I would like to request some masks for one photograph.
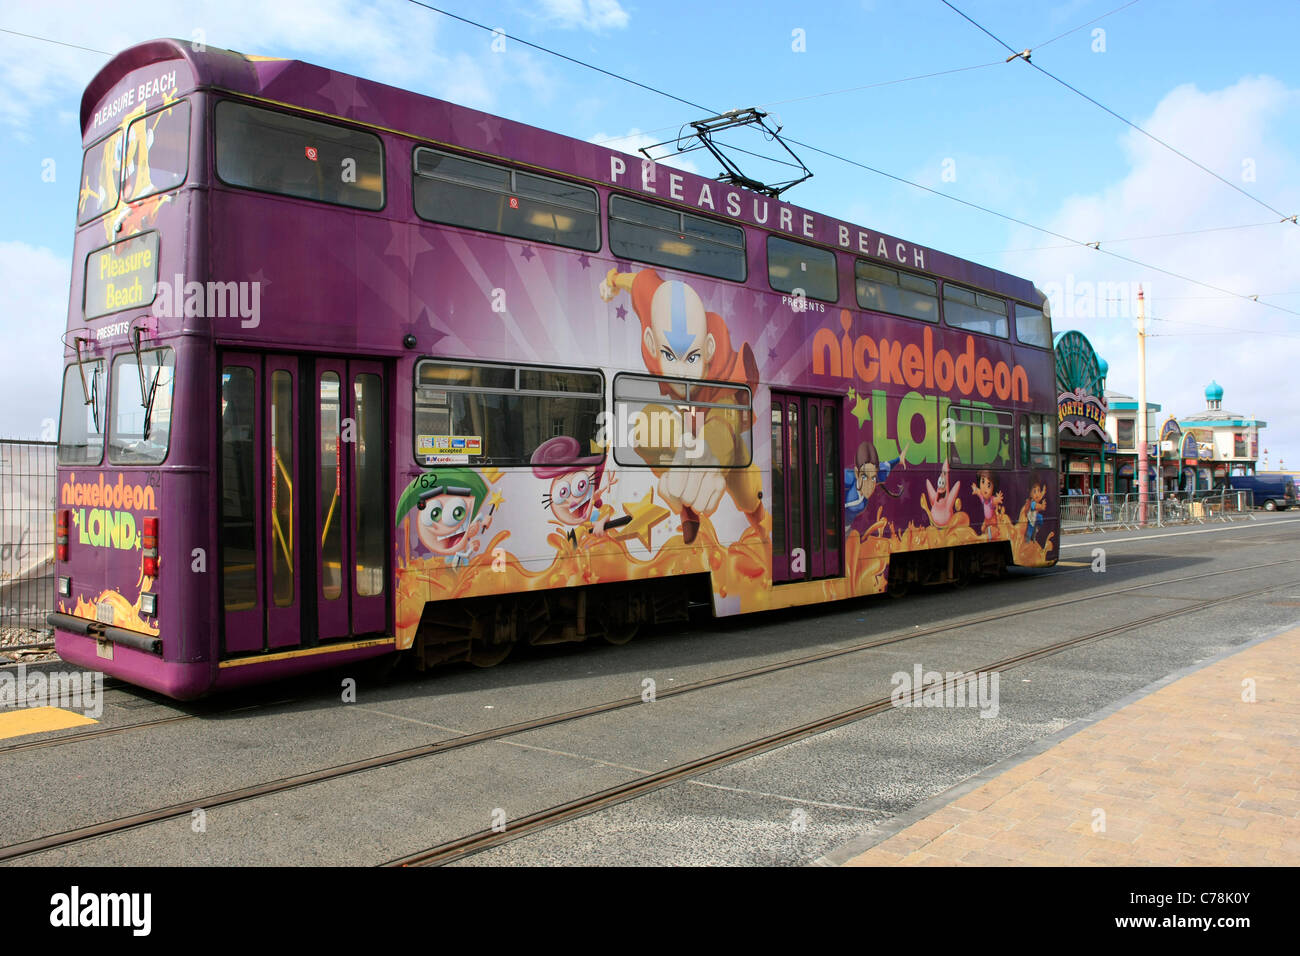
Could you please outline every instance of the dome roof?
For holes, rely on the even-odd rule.
[[[1205,394],[1207,401],[1221,401],[1225,390],[1213,380],[1205,389]]]
[[[1098,356],[1097,360],[1100,373],[1103,378],[1108,374],[1108,362],[1104,359]]]

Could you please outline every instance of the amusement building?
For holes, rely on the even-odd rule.
[[[1108,363],[1097,354],[1086,336],[1075,330],[1066,330],[1055,337],[1061,495],[1120,495],[1138,492],[1138,401],[1133,396],[1106,389]],[[1223,387],[1212,381],[1205,389],[1206,408],[1186,415],[1163,414],[1162,404],[1147,400],[1148,468],[1151,489],[1165,492],[1207,490],[1225,485],[1232,475],[1255,474],[1260,445],[1260,431],[1268,422],[1223,409]]]

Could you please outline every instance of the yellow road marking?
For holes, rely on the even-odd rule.
[[[1077,567],[1082,567],[1089,566],[1091,562],[1085,561],[1078,561],[1058,560],[1057,564],[1058,566]]]
[[[75,712],[55,707],[43,707],[26,708],[0,713],[0,739],[4,739],[37,733],[47,732],[98,723],[98,721]]]

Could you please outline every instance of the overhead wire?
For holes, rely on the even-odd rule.
[[[1099,244],[1089,243],[939,190],[915,182],[823,148],[786,136],[788,142],[844,163],[949,200],[976,210],[1063,240],[1074,246],[1089,248],[1111,257],[1154,272],[1233,297],[1253,302],[1271,309],[1300,317],[1300,312],[1272,303],[1260,301],[1258,297],[1230,290],[1099,247]],[[529,47],[602,74],[717,116],[711,108],[614,72],[530,41],[512,38]],[[413,4],[490,33],[495,33],[494,28],[419,0],[408,0]]]
[[[1287,221],[1296,222],[1296,214],[1288,214],[1252,194],[1159,137],[1133,122],[1076,87],[1035,63],[1031,59],[1032,47],[1018,51],[954,5],[950,0],[940,0],[945,5],[1012,54],[1007,60],[1020,59],[1041,73],[1171,152],[1177,155],[1221,182]]]

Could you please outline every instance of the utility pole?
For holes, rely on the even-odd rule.
[[[1145,314],[1144,292],[1139,284],[1138,299],[1138,363],[1139,367],[1138,426],[1139,511],[1139,524],[1144,527],[1147,522],[1147,513],[1149,497],[1147,409],[1146,394],[1145,338]]]

